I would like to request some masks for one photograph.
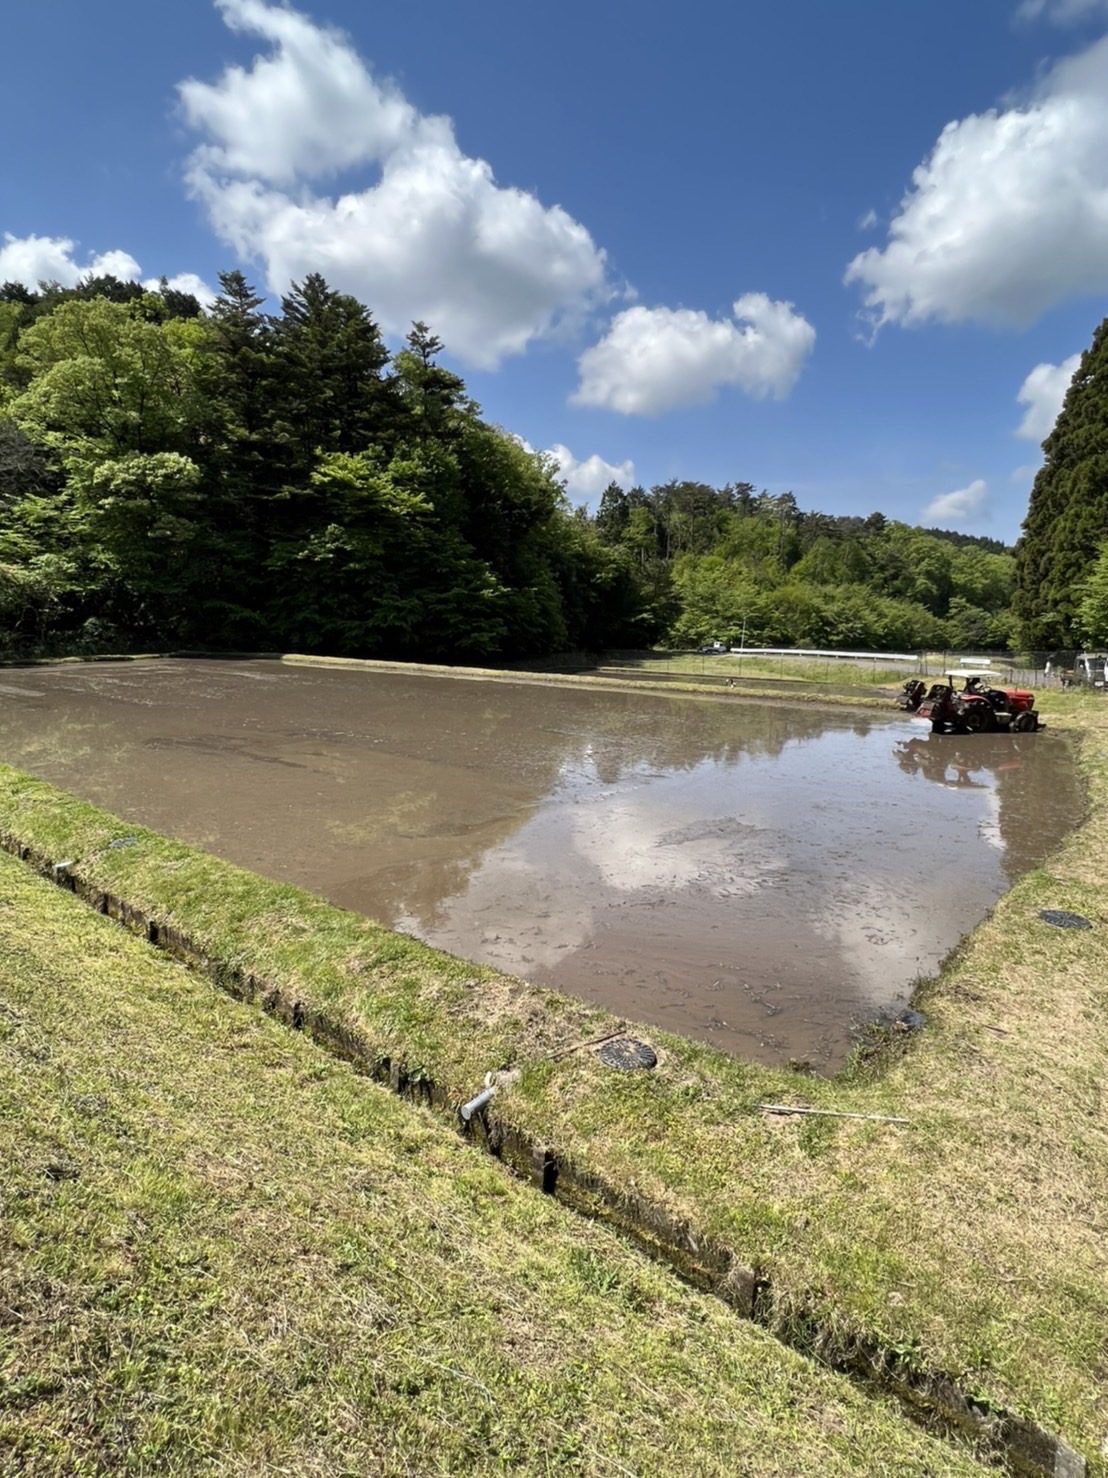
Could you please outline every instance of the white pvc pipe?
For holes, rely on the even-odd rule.
[[[460,1113],[462,1120],[467,1123],[471,1120],[474,1115],[487,1105],[496,1094],[496,1087],[493,1086],[485,1089],[466,1103],[461,1106]]]

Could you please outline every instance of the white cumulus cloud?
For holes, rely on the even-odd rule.
[[[275,47],[271,55],[255,57],[249,69],[230,65],[214,85],[189,78],[178,89],[188,122],[211,135],[212,142],[197,149],[193,162],[219,175],[231,174],[291,186],[303,177],[323,177],[355,165],[379,161],[409,140],[421,120],[392,82],[377,83],[341,32],[319,26],[300,12],[254,0],[216,0],[226,26],[233,31],[262,37]],[[447,120],[430,120],[448,127]]]
[[[168,277],[166,283],[167,288],[195,296],[204,308],[208,308],[215,300],[217,294],[204,280],[195,273],[185,272]],[[143,285],[148,291],[157,292],[161,285],[161,278],[148,278],[143,280]]]
[[[1044,17],[1058,24],[1068,24],[1108,11],[1108,0],[1023,0],[1015,14],[1019,20],[1029,21]]]
[[[1026,377],[1017,396],[1018,402],[1027,408],[1016,435],[1040,443],[1050,434],[1061,408],[1067,391],[1081,359],[1081,353],[1074,353],[1060,364],[1040,363]]]
[[[118,250],[89,255],[84,262],[76,261],[74,254],[77,244],[70,238],[30,235],[20,239],[6,231],[0,251],[0,281],[16,281],[34,290],[41,281],[57,282],[64,287],[75,287],[81,278],[90,275],[113,275],[125,281],[139,277],[139,265],[128,253]]]
[[[844,280],[862,286],[866,307],[875,325],[970,320],[993,326],[1025,326],[1068,296],[1108,292],[1108,40],[1107,36],[1085,51],[1054,66],[1022,104],[973,115],[945,126],[929,158],[919,165],[890,225],[886,245],[861,252],[850,263]]]
[[[788,302],[772,301],[763,293],[749,293],[733,304],[733,317],[713,320],[703,311],[635,306],[615,316],[605,336],[579,357],[580,383],[571,400],[576,404],[603,407],[625,414],[654,415],[679,407],[710,402],[720,386],[734,385],[755,398],[770,395],[780,400],[789,393],[814,345],[815,330]]]
[[[576,458],[567,446],[559,443],[539,453],[526,438],[507,431],[508,436],[526,451],[541,458],[549,470],[565,484],[567,494],[587,499],[597,498],[612,481],[626,489],[636,484],[634,461],[627,460],[619,464],[610,463],[595,453],[583,460]]]
[[[319,25],[298,11],[253,0],[217,0],[229,28],[259,37],[270,47],[247,68],[229,66],[215,84],[189,79],[178,88],[185,119],[206,138],[190,155],[185,177],[219,237],[243,257],[262,260],[271,292],[280,293],[313,270],[367,302],[387,333],[403,334],[415,318],[428,322],[454,355],[488,370],[609,296],[605,258],[585,227],[559,206],[546,206],[530,193],[496,183],[490,164],[461,152],[449,117],[420,114],[392,82],[377,79],[343,34]],[[360,167],[372,182],[337,195],[324,192],[319,183]]]
[[[924,520],[937,523],[944,521],[964,522],[976,520],[984,509],[988,494],[987,483],[982,479],[976,479],[966,487],[937,497],[927,505],[922,514]]]
[[[16,281],[34,290],[40,282],[56,282],[65,287],[75,287],[80,280],[89,276],[111,275],[123,281],[140,281],[148,291],[158,291],[160,278],[141,279],[140,264],[128,253],[118,249],[89,255],[83,263],[75,258],[75,243],[72,239],[32,235],[20,239],[5,232],[0,252],[0,281]],[[194,294],[205,307],[214,301],[215,293],[196,273],[186,272],[168,278],[168,287]]]
[[[546,453],[557,463],[558,475],[564,480],[568,494],[587,499],[597,499],[613,481],[626,490],[635,484],[635,470],[633,461],[626,460],[618,464],[612,464],[596,454],[579,460],[563,444],[556,444]]]

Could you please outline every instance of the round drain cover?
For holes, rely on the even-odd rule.
[[[621,1070],[650,1069],[656,1066],[657,1058],[653,1049],[646,1044],[631,1038],[620,1037],[601,1045],[597,1054],[600,1060],[607,1066]]]
[[[1084,917],[1068,911],[1047,909],[1039,911],[1039,917],[1042,921],[1060,928],[1075,929],[1089,929],[1093,927],[1090,921]]]

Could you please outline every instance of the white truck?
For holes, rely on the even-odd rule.
[[[1077,655],[1072,669],[1064,669],[1061,674],[1062,687],[1087,687],[1103,690],[1108,686],[1108,652],[1084,652]]]

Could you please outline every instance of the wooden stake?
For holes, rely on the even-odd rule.
[[[557,1049],[547,1054],[548,1060],[555,1060],[579,1050],[601,1045],[625,1033],[626,1029],[626,1022],[605,1034]]]
[[[773,1113],[839,1117],[843,1118],[901,1124],[909,1124],[909,1119],[879,1114],[868,1114],[777,1104],[761,1104],[755,1105],[760,1110]]]

